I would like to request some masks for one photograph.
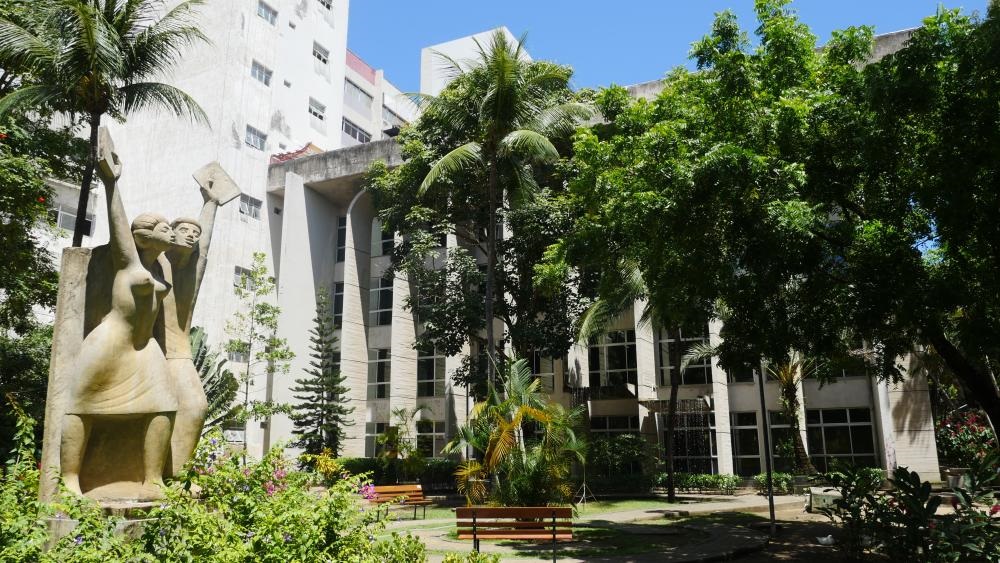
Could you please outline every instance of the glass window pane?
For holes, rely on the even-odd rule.
[[[738,455],[759,454],[759,445],[757,429],[738,429],[734,431],[735,441],[735,450]]]
[[[859,453],[863,454],[874,453],[874,444],[871,426],[855,426],[851,428],[851,434],[853,449],[853,453]]]
[[[806,433],[807,435],[807,449],[810,454],[816,455],[825,453],[822,438],[822,428],[816,427],[812,428],[808,428]]]
[[[839,423],[844,423],[848,422],[847,417],[847,409],[824,409],[822,415],[824,424]]]
[[[821,422],[820,411],[817,409],[806,409],[806,424],[818,424]]]
[[[854,408],[849,410],[850,418],[851,423],[867,422],[871,422],[871,413],[870,409],[864,408]]]
[[[824,432],[827,455],[846,454],[851,454],[850,431],[849,427],[825,427]]]

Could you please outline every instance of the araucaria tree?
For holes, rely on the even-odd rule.
[[[288,373],[294,355],[285,340],[277,336],[280,308],[272,302],[275,289],[275,282],[265,263],[266,257],[264,253],[256,252],[253,257],[252,267],[242,273],[239,284],[233,288],[240,301],[240,308],[227,324],[226,331],[229,339],[226,345],[227,352],[240,358],[239,363],[246,363],[238,379],[243,392],[242,407],[237,414],[239,421],[266,419],[279,412],[290,413],[289,405],[274,403],[268,395],[263,401],[257,400],[251,401],[251,389],[266,389],[276,375]]]
[[[32,2],[30,11],[21,11],[15,21],[0,18],[0,67],[8,71],[4,76],[11,77],[10,69],[16,69],[24,83],[0,99],[0,116],[16,108],[62,112],[83,118],[90,130],[90,155],[83,172],[77,210],[86,210],[95,168],[98,130],[105,115],[121,120],[131,113],[148,108],[161,108],[208,124],[208,119],[198,104],[180,89],[154,81],[175,64],[186,46],[207,39],[194,24],[195,10],[204,0],[186,0],[163,14],[164,0],[62,0],[56,1]],[[80,246],[85,229],[86,213],[81,211],[77,216],[72,246]]]
[[[349,406],[348,388],[345,384],[346,378],[339,372],[339,353],[336,349],[335,329],[330,309],[330,302],[325,290],[319,290],[316,299],[316,315],[310,339],[310,366],[304,378],[294,380],[297,386],[292,389],[298,402],[293,408],[293,421],[296,433],[299,437],[298,445],[308,454],[320,454],[325,450],[335,457],[340,456],[345,436],[345,427],[353,425],[350,415],[356,408]]]
[[[508,335],[517,353],[523,356],[533,351],[560,357],[573,341],[571,319],[582,311],[575,293],[569,290],[547,297],[534,290],[531,269],[549,243],[568,227],[571,220],[553,194],[564,188],[556,165],[578,120],[590,116],[589,106],[578,102],[568,86],[571,69],[554,64],[527,60],[521,42],[512,42],[500,31],[481,47],[474,61],[448,61],[456,77],[439,96],[427,100],[421,119],[401,134],[405,163],[393,171],[377,165],[369,181],[384,228],[404,234],[405,243],[395,251],[396,267],[404,269],[415,288],[415,296],[406,303],[425,326],[417,344],[425,348],[433,346],[446,355],[458,354],[471,338],[492,359],[485,362],[491,374],[497,348]],[[427,272],[426,264],[453,233],[458,242],[445,254],[436,254],[438,273]],[[495,336],[494,318],[504,321],[505,335]],[[485,272],[478,271],[477,257],[485,257]],[[504,227],[513,235],[504,238]],[[485,329],[485,343],[479,334]]]

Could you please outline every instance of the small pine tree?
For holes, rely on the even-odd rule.
[[[293,420],[296,434],[300,436],[298,443],[309,454],[320,454],[326,449],[335,457],[339,455],[343,446],[345,427],[354,424],[348,417],[354,411],[354,407],[349,407],[348,388],[344,385],[345,379],[338,370],[339,356],[335,349],[334,325],[330,312],[330,303],[325,291],[321,290],[317,295],[317,308],[310,340],[311,344],[310,365],[304,378],[295,380],[297,386],[292,389],[298,402],[294,407]]]

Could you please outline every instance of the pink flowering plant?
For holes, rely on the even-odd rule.
[[[935,435],[939,454],[942,462],[957,467],[968,467],[982,460],[992,452],[997,450],[997,440],[984,415],[976,410],[954,411],[937,422]]]

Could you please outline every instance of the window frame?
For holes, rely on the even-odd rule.
[[[393,280],[382,277],[374,277],[370,279],[369,292],[369,326],[390,326],[392,323],[393,297]],[[388,295],[388,308],[383,307],[386,305],[383,301],[386,292]]]
[[[310,116],[325,123],[327,106],[311,97],[310,96],[308,110]]]
[[[371,134],[350,120],[345,117],[342,117],[342,132],[355,139],[361,144],[365,144],[370,143],[372,139]]]
[[[673,350],[673,330],[662,328],[658,332],[657,345],[660,346],[657,371],[658,384],[662,387],[671,386],[670,377],[674,369],[679,369],[679,361],[678,366],[674,366],[671,361]],[[703,358],[697,363],[689,364],[684,372],[680,374],[680,385],[711,385],[713,380],[712,372],[715,356],[708,358]],[[710,325],[706,322],[704,326],[704,334],[700,336],[686,336],[682,328],[680,329],[681,337],[682,354],[686,354],[691,346],[700,343],[710,343]],[[704,375],[704,381],[694,380],[696,372]],[[661,361],[666,365],[659,365]]]
[[[417,348],[417,398],[446,397],[446,357],[433,348],[429,351]],[[426,366],[430,364],[430,377],[427,377]]]
[[[321,44],[315,41],[313,42],[312,57],[324,65],[329,65],[330,50],[325,47]]]
[[[391,353],[389,348],[380,348],[378,349],[369,349],[368,372],[366,400],[386,400],[390,398],[391,394]]]
[[[247,194],[241,192],[240,196],[239,207],[239,213],[241,217],[247,217],[256,220],[260,220],[263,203],[263,201]]]
[[[273,77],[273,70],[264,65],[257,60],[253,60],[251,67],[251,76],[266,87],[270,87],[271,81]]]
[[[831,471],[830,465],[835,460],[846,460],[857,465],[859,458],[870,458],[873,467],[880,467],[878,440],[876,435],[873,409],[869,406],[850,407],[806,409],[806,446],[811,461],[817,468],[824,467],[824,471]],[[850,447],[850,453],[838,453],[832,454],[827,452],[827,428],[846,428]],[[858,452],[855,443],[855,428],[867,428],[871,441],[871,452]],[[845,415],[845,422],[826,422],[826,413],[832,411],[843,411]],[[819,429],[822,440],[822,444],[813,444],[811,430]],[[854,420],[858,413],[854,411],[866,411],[867,420]],[[812,413],[820,414],[819,422],[810,422]]]
[[[738,411],[730,413],[730,429],[732,440],[732,450],[734,469],[735,474],[743,476],[752,476],[760,473],[762,467],[760,454],[762,449],[762,445],[760,439],[759,420],[756,411]],[[740,431],[750,431],[752,429],[756,451],[755,453],[745,453],[740,451],[738,435]],[[750,461],[754,461],[756,469],[750,472],[745,471],[741,471],[742,460]],[[754,424],[750,425],[744,422],[742,423],[738,421],[739,415],[748,415],[752,415],[754,419]]]
[[[248,124],[247,123],[245,134],[245,144],[257,150],[264,151],[266,150],[266,146],[268,135],[262,131]]]
[[[258,0],[257,12],[257,16],[267,22],[272,26],[276,26],[278,15],[278,10],[262,0]]]

